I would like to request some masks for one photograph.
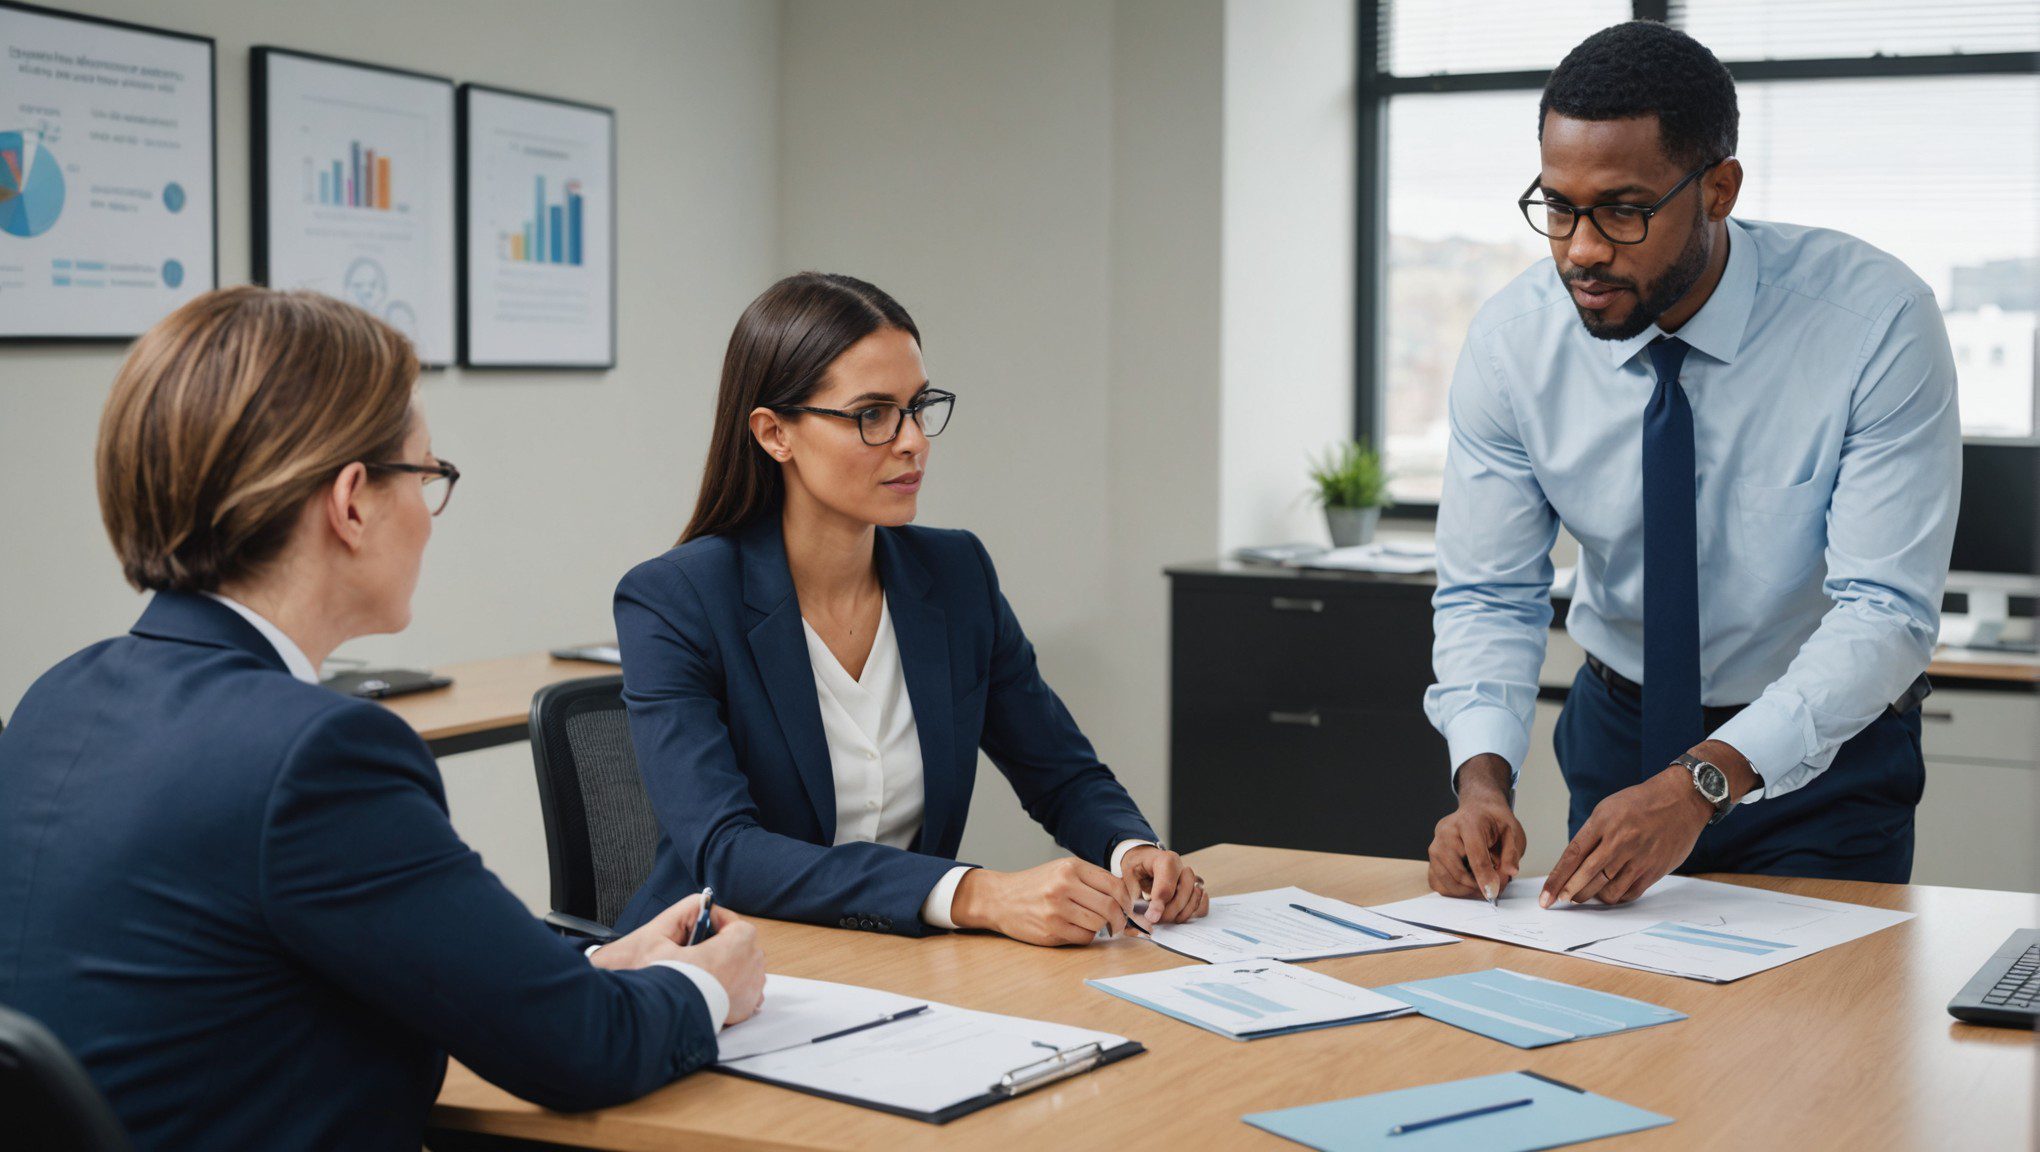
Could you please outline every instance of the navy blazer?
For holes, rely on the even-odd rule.
[[[40,1020],[77,1054],[141,1148],[417,1149],[449,1052],[484,1077],[544,1106],[576,1110],[627,1101],[714,1059],[717,1042],[702,994],[677,970],[601,971],[531,916],[449,825],[439,770],[418,736],[388,709],[295,680],[264,636],[229,608],[200,595],[158,593],[130,635],[88,647],[39,678],[0,737],[0,1000]]]
[[[1103,865],[1118,841],[1158,838],[1037,670],[1035,654],[1005,599],[983,545],[968,531],[878,527],[875,549],[922,753],[925,799],[922,831],[908,851],[868,842],[836,845],[834,779],[814,677],[777,514],[769,514],[732,535],[696,538],[632,569],[618,585],[615,608],[630,728],[641,774],[663,830],[652,873],[616,925],[627,931],[675,899],[709,885],[734,911],[914,936],[932,931],[918,916],[927,894],[957,861],[981,747],[1009,780],[1028,813],[1074,856]]]

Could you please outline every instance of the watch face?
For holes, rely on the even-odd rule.
[[[1716,802],[1726,797],[1728,792],[1725,775],[1719,768],[1711,764],[1702,763],[1696,771],[1696,782],[1703,795]]]

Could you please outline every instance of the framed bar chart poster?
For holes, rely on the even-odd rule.
[[[129,340],[193,297],[216,287],[217,263],[214,43],[211,39],[0,1],[0,340]]]
[[[411,338],[423,364],[451,365],[456,355],[457,264],[454,85],[451,79],[268,47],[251,51],[253,258],[255,281],[279,288],[310,289],[353,303],[390,323]]]
[[[462,189],[462,363],[477,367],[611,368],[616,360],[615,117],[611,109],[466,83],[460,89],[460,142]]]

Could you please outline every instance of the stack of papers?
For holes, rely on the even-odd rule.
[[[1272,959],[1295,962],[1457,943],[1456,938],[1393,920],[1368,909],[1292,887],[1211,899],[1208,916],[1182,924],[1158,924],[1152,934],[1156,943],[1180,954],[1217,964],[1256,959]],[[1298,904],[1316,913],[1299,911]]]
[[[1480,1149],[1484,1152],[1530,1152],[1668,1125],[1673,1119],[1587,1092],[1561,1081],[1524,1070],[1245,1116],[1246,1123],[1323,1152],[1439,1152],[1446,1149]],[[1465,1118],[1425,1126],[1425,1122],[1456,1116]],[[1465,1115],[1492,1109],[1483,1115]],[[1390,1135],[1399,1126],[1407,1130]]]
[[[1652,1004],[1498,968],[1491,970],[1391,985],[1378,990],[1386,996],[1409,1005],[1427,1017],[1525,1049],[1617,1033],[1685,1019],[1684,1013]]]
[[[1319,554],[1286,561],[1289,566],[1310,568],[1376,572],[1388,574],[1418,574],[1433,571],[1437,564],[1435,547],[1431,543],[1378,541],[1366,545],[1332,549]]]
[[[1309,970],[1276,961],[1263,960],[1216,966],[1194,966],[1124,977],[1086,981],[1091,986],[1181,1021],[1240,1041],[1406,1015],[1412,1010],[1404,1002]]]
[[[1398,920],[1648,971],[1713,982],[1728,982],[1764,971],[1909,920],[1910,914],[1685,877],[1666,877],[1635,902],[1619,906],[1557,904],[1546,910],[1537,906],[1544,876],[1512,880],[1495,906],[1476,900],[1431,895],[1377,907],[1375,911]]]

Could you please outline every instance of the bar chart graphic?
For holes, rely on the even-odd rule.
[[[304,194],[307,203],[384,211],[393,210],[392,162],[388,151],[366,146],[357,140],[349,142],[346,155],[321,163],[308,156],[304,161]]]
[[[582,183],[577,179],[564,180],[557,198],[548,200],[547,178],[541,174],[534,177],[533,212],[519,231],[506,231],[499,234],[499,256],[507,261],[577,266],[584,264]]]

